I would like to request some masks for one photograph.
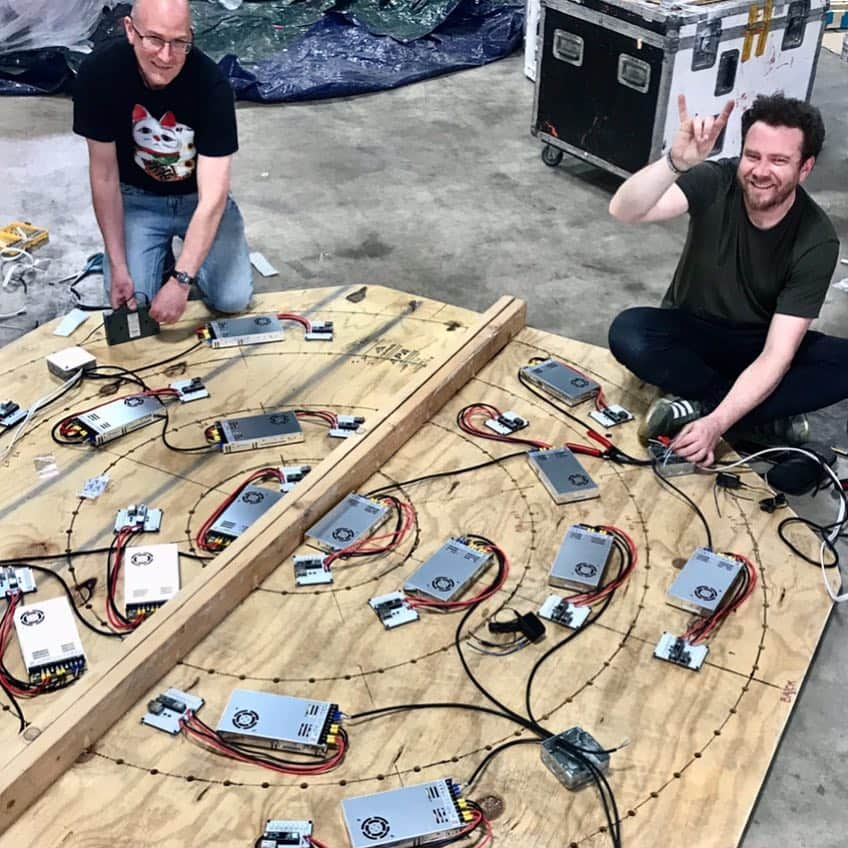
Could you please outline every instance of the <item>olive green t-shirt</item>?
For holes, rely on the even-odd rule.
[[[740,325],[757,326],[767,325],[775,313],[806,318],[817,318],[838,259],[839,241],[830,219],[802,187],[798,185],[794,205],[778,224],[767,230],[758,229],[750,221],[744,206],[742,190],[736,178],[737,159],[723,159],[703,163],[679,178],[677,184],[688,198],[690,221],[686,243],[663,304],[682,308],[701,317],[716,318]]]

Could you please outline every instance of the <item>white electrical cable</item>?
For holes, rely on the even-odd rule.
[[[846,496],[843,491],[841,482],[838,476],[831,467],[815,454],[800,448],[788,447],[770,448],[759,451],[733,463],[717,468],[703,469],[711,473],[718,473],[727,471],[740,465],[745,465],[757,458],[768,454],[790,452],[797,453],[813,460],[829,474],[839,495],[839,508],[836,521],[828,536],[821,543],[819,557],[823,580],[829,596],[835,603],[842,603],[848,600],[848,592],[839,595],[833,588],[827,575],[825,564],[825,553],[828,543],[835,547],[835,543],[846,520]]]
[[[9,455],[15,444],[22,436],[29,425],[39,410],[51,402],[76,383],[81,380],[84,373],[82,369],[73,375],[63,384],[34,403],[29,409],[25,418],[18,427],[12,437],[11,441],[0,454],[0,461],[3,461]]]

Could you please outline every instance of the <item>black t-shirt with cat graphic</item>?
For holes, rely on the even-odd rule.
[[[226,156],[236,152],[238,145],[233,92],[225,76],[210,58],[194,47],[178,75],[166,88],[154,90],[147,87],[140,73],[132,47],[124,40],[106,47],[87,58],[81,66],[74,88],[73,132],[95,141],[115,142],[121,182],[160,195],[183,195],[197,192],[196,168],[197,154],[213,157]]]

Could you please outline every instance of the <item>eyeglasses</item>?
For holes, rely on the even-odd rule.
[[[167,40],[157,35],[144,34],[139,31],[131,17],[129,19],[131,28],[141,40],[143,47],[151,52],[160,52],[166,45],[171,47],[175,53],[187,54],[191,51],[194,41],[182,39]]]

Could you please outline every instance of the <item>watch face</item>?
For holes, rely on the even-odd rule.
[[[179,271],[175,271],[174,276],[177,281],[181,284],[186,286],[190,286],[193,282],[193,278],[189,276],[186,272]]]

